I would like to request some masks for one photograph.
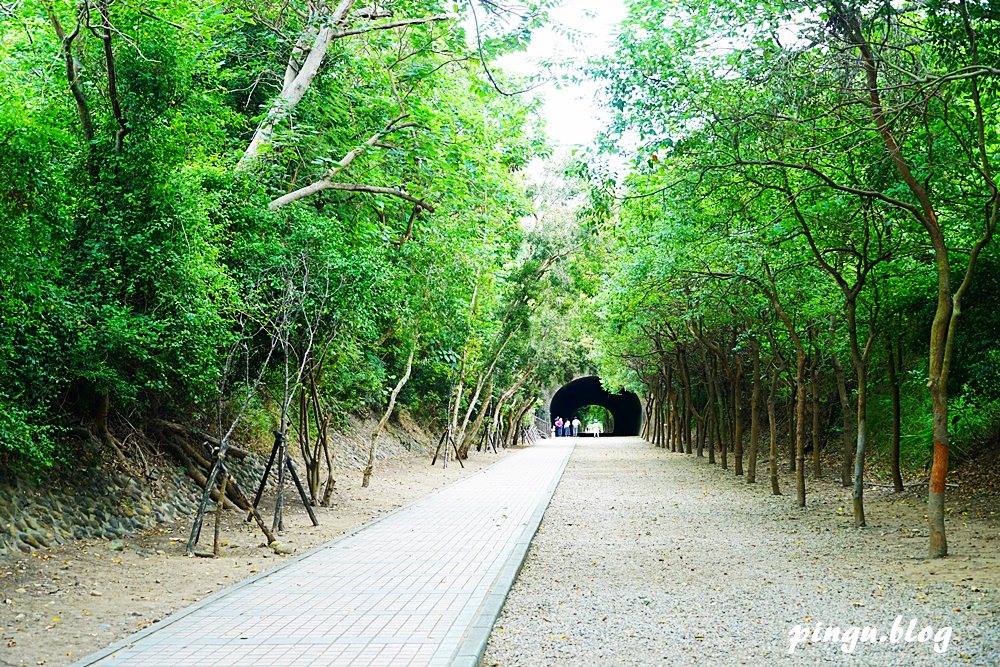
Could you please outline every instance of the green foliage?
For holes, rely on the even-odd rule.
[[[996,262],[989,232],[997,223],[994,182],[1000,100],[996,72],[970,74],[974,63],[997,57],[996,16],[982,3],[923,3],[898,12],[887,3],[668,2],[641,0],[630,3],[613,55],[591,62],[588,74],[603,80],[605,101],[614,119],[597,147],[629,165],[618,187],[596,171],[589,176],[597,201],[614,194],[621,199],[614,222],[598,231],[611,250],[595,310],[601,375],[651,393],[683,351],[701,365],[709,342],[746,363],[749,348],[761,349],[764,368],[794,373],[796,336],[826,368],[834,356],[850,370],[852,337],[860,364],[870,369],[872,441],[880,447],[888,442],[883,353],[886,338],[893,340],[920,378],[904,384],[904,460],[921,469],[928,460],[931,441],[927,349],[941,275],[946,302],[959,291],[972,247],[982,238],[985,249],[961,305],[948,380],[955,457],[996,436],[996,380]],[[873,113],[869,74],[861,65],[860,38],[873,50],[878,101],[888,109],[884,127]],[[931,227],[945,239],[936,255],[928,247]]]
[[[199,0],[107,5],[113,59],[106,58],[98,6],[89,6],[91,30],[79,23],[77,2],[17,2],[0,29],[0,210],[6,224],[0,233],[6,252],[0,267],[0,451],[8,464],[42,469],[58,459],[55,438],[62,425],[94,426],[104,396],[110,397],[112,428],[128,429],[154,417],[194,418],[217,430],[248,404],[247,424],[264,431],[283,393],[284,371],[312,346],[322,402],[336,424],[349,412],[380,404],[404,362],[416,331],[422,352],[411,403],[434,409],[447,402],[450,363],[429,356],[432,349],[459,355],[465,345],[486,345],[493,331],[479,319],[464,315],[477,282],[490,314],[499,308],[522,234],[516,222],[529,208],[517,175],[539,147],[530,104],[497,94],[470,57],[459,20],[432,21],[392,30],[364,30],[380,22],[352,18],[361,33],[335,40],[300,104],[277,127],[253,169],[236,169],[236,160],[277,99],[293,40],[313,34],[298,12],[272,4],[208,3]],[[327,190],[274,211],[273,198],[320,179],[359,146],[361,150],[339,182],[382,188],[386,192]],[[442,15],[448,7],[434,0],[392,2],[393,19]],[[545,7],[535,7],[502,41],[520,42],[539,21]],[[55,23],[66,33],[79,87],[72,92]],[[399,116],[407,125],[369,146],[366,142]],[[393,192],[403,192],[434,205],[417,209]]]

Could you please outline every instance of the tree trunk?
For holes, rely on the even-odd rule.
[[[855,527],[866,527],[863,498],[864,482],[864,468],[867,440],[867,368],[868,354],[873,333],[869,333],[868,343],[863,350],[859,344],[856,317],[856,302],[852,299],[848,299],[845,308],[847,316],[852,362],[855,368],[857,383],[857,437],[854,462],[853,497],[853,511]]]
[[[486,391],[482,396],[480,407],[472,424],[471,428],[463,427],[461,433],[463,434],[460,442],[459,449],[460,455],[463,459],[467,459],[473,442],[481,431],[484,422],[489,412],[488,405],[492,401],[493,385],[493,381],[491,377]]]
[[[858,383],[857,416],[858,430],[854,464],[853,497],[853,511],[855,527],[862,527],[866,526],[863,497],[864,475],[864,464],[867,441],[867,421],[866,417],[867,403],[867,375],[865,367],[857,369]]]
[[[696,454],[697,458],[703,458],[706,438],[706,420],[703,413],[696,416],[697,429]]]
[[[843,451],[841,469],[841,485],[848,488],[851,484],[851,466],[853,449],[853,444],[855,440],[852,410],[846,386],[846,380],[843,367],[836,355],[833,355],[832,360],[841,408],[843,425]]]
[[[776,400],[777,388],[780,375],[780,369],[775,369],[771,377],[767,402],[767,412],[768,416],[770,440],[769,449],[769,474],[772,492],[773,495],[781,495],[778,477],[778,453],[777,448],[778,428],[776,414]]]
[[[281,92],[271,105],[265,118],[256,130],[250,143],[239,160],[237,169],[245,169],[254,163],[258,157],[262,148],[270,145],[275,129],[279,123],[287,117],[302,99],[318,72],[334,34],[336,25],[344,20],[354,4],[353,0],[341,0],[331,15],[323,17],[318,23],[310,22],[310,26],[299,38],[298,42],[290,55]],[[305,58],[299,63],[297,59],[304,54]],[[319,28],[312,27],[318,24]]]
[[[535,404],[534,399],[528,399],[525,403],[516,413],[516,417],[513,426],[515,430],[515,436],[513,440],[512,446],[516,446],[522,438],[522,428],[524,418],[528,412]]]
[[[795,388],[796,390],[795,411],[796,424],[795,435],[796,479],[797,503],[799,507],[806,507],[806,493],[804,468],[805,424],[805,405],[806,401],[805,378],[806,354],[800,343],[797,350],[797,358]]]
[[[892,432],[891,463],[894,491],[899,494],[904,490],[900,467],[901,414],[900,387],[897,371],[901,369],[901,355],[897,358],[896,351],[902,348],[893,345],[891,338],[887,343],[887,355],[892,407]]]
[[[782,306],[778,297],[777,288],[773,286],[773,277],[770,273],[770,269],[766,267],[769,275],[772,280],[772,289],[769,296],[773,309],[785,326],[796,352],[795,395],[795,442],[794,449],[797,495],[798,506],[804,507],[806,503],[806,496],[804,470],[805,412],[805,379],[806,357],[805,348],[791,319]]]
[[[760,380],[760,368],[759,349],[753,345],[753,354],[752,365],[753,381],[751,399],[751,418],[750,445],[748,454],[747,483],[756,483],[756,476],[759,441],[760,422],[759,415]]]
[[[716,418],[716,432],[719,440],[720,462],[722,469],[728,469],[728,452],[730,445],[728,441],[730,438],[730,431],[726,422],[726,413],[723,387],[722,386],[722,377],[717,377],[715,385],[715,398],[717,403]]]
[[[793,395],[792,409],[787,411],[788,417],[787,427],[788,445],[788,471],[792,473],[796,472],[796,450],[795,446],[796,438],[796,422],[794,409],[795,407],[794,397]],[[794,389],[794,383],[789,382],[789,386]]]
[[[676,385],[673,366],[664,364],[666,367],[668,411],[667,416],[668,441],[670,447],[670,451],[675,453],[683,450],[680,438],[679,416],[680,412],[679,401],[679,394]]]
[[[680,393],[676,388],[673,392],[672,428],[674,440],[674,445],[672,445],[672,451],[683,453],[682,419],[683,411],[680,405]]]
[[[706,361],[707,395],[705,413],[707,425],[706,436],[708,443],[708,460],[709,464],[715,464],[715,452],[716,426],[717,422],[715,412],[715,383],[712,369],[709,360]]]
[[[653,405],[655,399],[652,386],[651,384],[647,384],[646,400],[644,407],[644,418],[641,438],[649,442],[651,438],[651,425]]]
[[[821,427],[819,390],[820,382],[818,353],[812,370],[811,407],[812,424],[813,466],[814,479],[820,479],[822,474],[821,470],[820,453]]]
[[[370,479],[373,472],[376,458],[378,441],[381,433],[391,417],[399,394],[411,375],[412,367],[416,349],[418,336],[415,334],[408,357],[404,373],[398,380],[391,393],[386,409],[371,435],[369,447],[367,464],[363,472],[362,488],[368,488]],[[445,443],[446,447],[450,443]]]
[[[733,397],[732,402],[733,436],[734,458],[734,471],[735,475],[740,476],[744,474],[743,463],[743,429],[741,408],[742,398],[741,385],[744,373],[741,360],[736,356],[734,359],[735,370],[732,393]]]
[[[685,454],[692,454],[692,447],[691,418],[693,414],[693,401],[691,393],[691,383],[686,361],[686,350],[682,347],[677,347],[677,360],[678,370],[681,380],[681,384],[684,405],[682,414],[681,427]]]
[[[664,380],[661,380],[659,396],[657,406],[657,447],[666,449],[666,429],[667,393]]]

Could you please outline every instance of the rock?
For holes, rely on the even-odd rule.
[[[289,555],[293,553],[295,549],[294,546],[276,541],[269,543],[268,547],[276,554],[279,555]]]
[[[37,536],[29,533],[25,535],[22,541],[26,544],[35,549],[43,549],[45,545],[41,541]]]

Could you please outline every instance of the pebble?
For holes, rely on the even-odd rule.
[[[490,637],[481,664],[485,667],[572,665],[797,665],[929,666],[943,664],[1000,665],[1000,596],[978,598],[984,620],[969,618],[964,593],[947,582],[917,582],[883,564],[888,555],[859,546],[854,531],[801,533],[801,524],[822,509],[788,512],[794,497],[769,495],[766,483],[750,486],[706,461],[656,448],[638,439],[610,438],[578,443]],[[917,627],[952,628],[951,646],[941,655],[929,643],[859,644],[850,655],[836,642],[805,644],[789,656],[789,634],[794,626],[874,626],[887,633],[898,615],[917,620]]]

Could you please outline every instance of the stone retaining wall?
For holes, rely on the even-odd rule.
[[[151,469],[150,481],[121,472],[110,472],[99,469],[83,470],[63,475],[58,481],[41,484],[23,479],[0,486],[0,556],[18,550],[25,552],[42,549],[77,539],[117,539],[156,524],[188,516],[196,509],[202,490],[180,469],[166,463]],[[255,490],[263,468],[259,461],[252,457],[245,461],[229,465],[244,490],[249,494]]]
[[[197,507],[203,490],[177,466],[161,461],[150,469],[150,480],[121,472],[98,469],[63,471],[54,479],[39,483],[26,479],[0,484],[0,558],[20,551],[27,553],[78,539],[118,539],[156,524],[190,517]],[[367,439],[375,420],[352,417],[346,427],[335,436],[334,455],[337,474],[354,474],[367,463]],[[403,412],[384,432],[378,454],[379,461],[411,453],[430,454],[430,437]],[[255,454],[242,461],[230,459],[227,464],[245,494],[252,498],[263,473],[266,456]],[[296,446],[288,450],[295,460],[300,477],[305,473]],[[275,483],[273,472],[269,487]]]

